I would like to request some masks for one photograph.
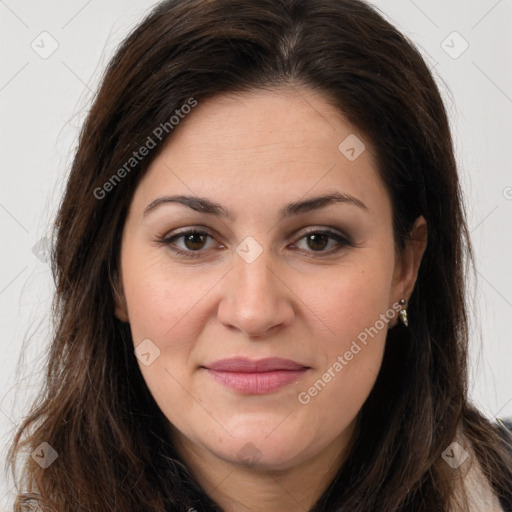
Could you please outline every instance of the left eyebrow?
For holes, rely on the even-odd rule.
[[[356,206],[366,211],[369,211],[368,207],[360,200],[351,195],[334,192],[334,193],[312,197],[304,200],[290,203],[279,211],[280,218],[290,217],[306,213],[323,208],[335,203],[343,203]],[[152,201],[144,210],[144,217],[148,214],[164,204],[175,203],[181,204],[201,213],[204,213],[218,217],[225,217],[236,221],[236,215],[232,212],[219,204],[208,199],[195,196],[177,195],[172,196],[163,196]]]
[[[313,197],[305,200],[291,203],[287,205],[282,209],[280,211],[281,218],[290,217],[296,215],[310,212],[318,209],[323,208],[335,203],[344,203],[356,206],[366,211],[370,211],[368,208],[363,202],[351,195],[335,192],[330,194]]]

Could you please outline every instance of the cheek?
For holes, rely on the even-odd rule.
[[[191,353],[203,328],[198,318],[201,308],[197,301],[206,294],[211,285],[202,281],[195,286],[190,286],[190,281],[179,277],[171,277],[151,272],[151,266],[147,266],[145,271],[140,273],[138,277],[133,273],[126,289],[131,331],[136,354],[144,339],[150,339],[154,346],[156,357],[147,366],[143,358],[138,357],[138,364],[144,379],[155,401],[170,421],[181,426],[181,414],[189,408],[192,395],[185,390],[192,390]]]
[[[325,338],[333,341],[327,345],[337,349],[342,349],[361,333],[375,324],[390,307],[389,300],[391,293],[392,271],[392,258],[387,259],[369,253],[367,258],[362,258],[358,263],[346,268],[340,267],[335,273],[324,280],[323,285],[317,288],[306,285],[303,292],[305,302],[313,303],[315,310],[329,328],[331,336]]]
[[[136,353],[143,340],[149,339],[154,343],[158,357],[148,365],[139,357],[138,364],[146,384],[159,407],[173,424],[185,429],[188,419],[183,413],[193,407],[196,399],[204,394],[197,390],[195,380],[198,359],[195,354],[200,341],[209,337],[205,331],[209,322],[215,318],[218,303],[211,299],[227,269],[188,266],[172,264],[164,251],[148,250],[140,246],[127,244],[123,259],[123,280],[131,331]]]
[[[323,336],[315,338],[318,350],[322,355],[321,362],[315,372],[300,387],[297,398],[305,417],[313,430],[323,431],[326,437],[333,437],[352,422],[363,405],[374,385],[381,366],[388,326],[387,322],[380,317],[388,311],[388,287],[385,282],[378,282],[377,273],[362,271],[345,278],[344,282],[325,289],[324,298],[321,302],[322,319],[329,328]]]
[[[348,418],[356,414],[373,386],[381,365],[389,323],[396,313],[389,302],[391,290],[393,257],[384,258],[376,253],[358,264],[339,272],[337,276],[324,284],[317,293],[311,293],[308,300],[315,304],[315,311],[328,328],[324,330],[325,334],[316,340],[323,359],[316,375],[312,376],[307,385],[316,387],[309,394],[308,388],[303,390],[317,401],[327,403],[331,400],[341,404],[340,399]],[[320,399],[320,390],[323,395]]]
[[[123,260],[123,280],[130,324],[135,345],[145,338],[153,338],[160,343],[165,339],[173,339],[177,344],[177,350],[181,345],[185,345],[188,337],[182,327],[187,323],[185,319],[196,314],[201,309],[196,307],[201,297],[205,296],[212,284],[206,274],[200,271],[201,277],[197,278],[198,270],[180,269],[170,265],[164,251],[143,247],[135,244],[127,245]]]

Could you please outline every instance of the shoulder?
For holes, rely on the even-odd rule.
[[[453,511],[463,510],[466,512],[505,512],[501,505],[499,500],[490,483],[482,470],[481,466],[471,445],[462,433],[459,431],[456,441],[458,445],[457,449],[461,451],[458,456],[462,462],[458,468],[458,475],[455,479],[454,504]],[[512,424],[507,422],[504,426],[512,430]]]
[[[469,464],[463,479],[465,489],[470,507],[469,512],[505,512],[501,506],[498,498],[492,488],[489,482],[483,473],[480,465],[473,452],[469,458]]]

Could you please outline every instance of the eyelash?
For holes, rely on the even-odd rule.
[[[205,235],[214,238],[210,233],[196,229],[190,229],[188,230],[158,239],[156,243],[167,246],[177,255],[192,259],[201,257],[202,249],[195,251],[184,251],[173,246],[173,241],[192,234]],[[331,255],[339,251],[343,247],[353,247],[354,245],[349,239],[335,232],[328,230],[312,230],[300,236],[299,241],[313,234],[325,235],[335,240],[338,244],[338,246],[328,251],[305,251],[305,252],[314,254],[314,257],[323,257],[323,255]]]

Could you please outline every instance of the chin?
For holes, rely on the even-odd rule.
[[[240,436],[230,441],[229,451],[223,450],[219,450],[219,446],[212,447],[212,451],[219,457],[231,463],[237,464],[245,467],[264,470],[284,470],[294,466],[299,462],[297,458],[305,456],[300,440],[295,440],[289,436],[283,435],[272,438],[268,437],[260,432],[254,435]],[[300,452],[298,450],[299,446],[302,448]]]

